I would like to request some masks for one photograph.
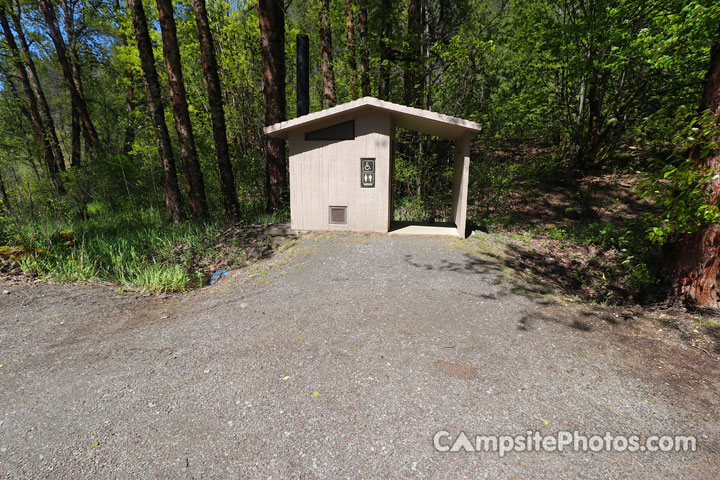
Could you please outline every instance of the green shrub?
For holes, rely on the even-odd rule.
[[[720,123],[716,115],[706,111],[698,116],[690,109],[682,105],[670,118],[666,112],[662,111],[646,120],[645,130],[650,132],[661,128],[674,132],[669,141],[657,140],[648,141],[647,147],[656,153],[649,161],[639,186],[640,193],[651,200],[659,207],[659,212],[648,218],[653,224],[647,228],[647,235],[652,241],[662,244],[684,234],[693,233],[707,223],[720,223],[720,209],[717,201],[712,201],[712,193],[707,187],[708,181],[718,178],[718,168],[703,168],[696,159],[705,159],[718,150],[717,138],[720,137]]]
[[[220,257],[227,266],[246,261],[246,239],[229,237],[219,242],[218,237],[229,225],[218,222],[202,223],[186,222],[176,225],[166,223],[157,211],[144,210],[135,213],[107,214],[70,221],[45,217],[20,223],[13,229],[3,229],[8,242],[36,252],[23,257],[19,262],[22,270],[59,281],[83,281],[100,279],[131,287],[139,287],[156,292],[188,289],[199,284],[203,269],[216,262]],[[285,216],[285,211],[261,218],[261,222],[272,223]]]

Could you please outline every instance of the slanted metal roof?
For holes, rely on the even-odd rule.
[[[464,135],[478,133],[482,128],[482,124],[430,111],[401,105],[385,101],[372,97],[364,97],[359,99],[283,122],[266,127],[264,131],[268,136],[287,138],[289,131],[302,127],[307,127],[322,120],[326,120],[334,116],[367,109],[378,109],[389,113],[394,120],[397,127],[441,137],[454,139]]]

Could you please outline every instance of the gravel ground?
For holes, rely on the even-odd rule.
[[[195,478],[716,478],[720,470],[720,386],[717,357],[614,319],[603,309],[563,301],[521,281],[497,256],[478,254],[472,240],[364,235],[314,235],[268,261],[229,275],[216,285],[183,295],[148,297],[116,293],[109,286],[4,285],[9,294],[0,295],[0,478],[32,477]],[[584,434],[697,435],[698,452],[512,452],[503,457],[491,452],[436,452],[432,436],[442,429],[456,435],[524,435],[529,430],[547,434],[577,430]]]

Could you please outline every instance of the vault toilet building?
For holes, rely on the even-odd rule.
[[[297,230],[337,230],[383,232],[391,232],[392,212],[392,194],[391,189],[396,127],[417,131],[455,141],[453,188],[451,216],[454,223],[452,227],[417,227],[397,232],[465,235],[469,168],[469,153],[471,137],[482,129],[480,124],[454,117],[383,101],[372,97],[364,98],[266,127],[264,132],[269,136],[286,138],[289,142],[291,228]]]

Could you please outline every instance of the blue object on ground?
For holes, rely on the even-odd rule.
[[[212,285],[218,280],[229,273],[229,271],[225,270],[217,270],[212,276],[210,280],[209,284]]]

